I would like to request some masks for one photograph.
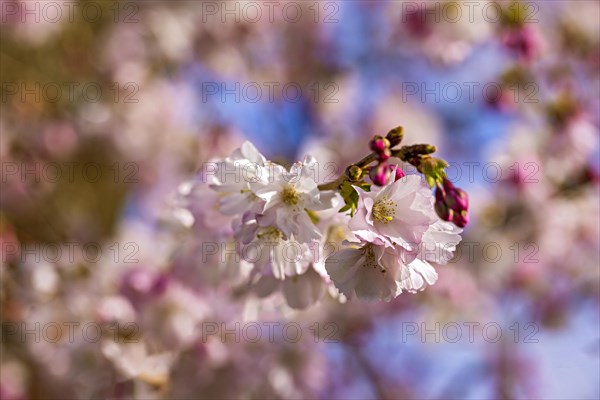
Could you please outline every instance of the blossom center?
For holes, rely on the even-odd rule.
[[[290,186],[285,186],[282,192],[281,193],[281,197],[284,204],[288,205],[293,206],[297,205],[300,201],[300,194],[294,187]]]
[[[376,269],[379,268],[381,269],[381,273],[386,273],[386,271],[385,267],[381,266],[378,261],[376,257],[375,253],[371,244],[366,245],[364,248],[365,260],[364,267]]]
[[[263,239],[270,242],[279,242],[283,237],[283,233],[278,229],[274,227],[267,227],[269,228],[265,228],[259,233],[256,234],[259,239]]]
[[[383,197],[383,198],[375,202],[373,206],[372,213],[373,219],[379,222],[386,224],[390,222],[394,219],[395,213],[395,204],[392,200],[388,200],[387,197]]]

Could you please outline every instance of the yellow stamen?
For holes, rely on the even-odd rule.
[[[274,242],[278,242],[279,240],[283,238],[283,233],[278,229],[274,227],[270,227],[262,229],[260,233],[257,233],[257,237],[260,239],[264,239],[268,241]]]
[[[390,222],[394,219],[395,213],[395,203],[391,200],[389,200],[385,197],[375,203],[373,207],[372,212],[373,219],[379,222],[386,224]]]
[[[294,187],[290,186],[285,186],[285,187],[281,193],[281,197],[284,204],[288,205],[293,206],[297,205],[300,201],[300,195]]]
[[[379,265],[374,252],[373,247],[370,243],[363,248],[363,250],[365,254],[365,262],[363,266],[367,268],[371,268],[375,269],[379,268],[381,269],[381,273],[386,273],[386,268],[383,266]]]

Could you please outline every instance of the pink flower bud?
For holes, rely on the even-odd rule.
[[[467,211],[455,212],[452,218],[452,222],[457,226],[461,228],[463,228],[468,224],[469,220],[468,214]]]
[[[389,165],[385,162],[381,162],[378,166],[370,170],[370,177],[372,181],[375,185],[382,186],[386,185],[391,175],[391,170]]]
[[[453,216],[453,210],[449,209],[444,200],[445,195],[443,189],[438,186],[435,192],[435,198],[436,198],[434,207],[436,212],[441,219],[445,221],[450,221]]]
[[[446,178],[444,178],[443,183],[443,187],[444,191],[450,191],[454,189],[455,189],[455,187],[452,183],[451,181]],[[445,193],[442,194],[445,196]]]
[[[390,142],[386,139],[380,136],[376,136],[369,142],[369,146],[372,151],[380,154],[389,147]]]
[[[468,197],[467,193],[463,190],[454,186],[451,181],[444,177],[443,184],[443,191],[440,195],[447,206],[451,209],[459,213],[464,210],[464,211],[468,211]],[[438,195],[436,191],[436,199]]]
[[[438,215],[441,219],[445,221],[449,221],[452,219],[453,215],[453,210],[449,209],[443,202],[441,203],[436,202],[435,205],[435,210]]]
[[[391,156],[391,151],[389,148],[385,148],[382,152],[379,152],[378,157],[380,161],[387,161]]]
[[[467,211],[469,205],[468,200],[468,196],[466,192],[459,188],[454,189],[446,192],[445,201],[448,207],[458,212]]]
[[[402,169],[398,166],[396,166],[395,169],[395,181],[397,181],[405,176],[405,174]]]

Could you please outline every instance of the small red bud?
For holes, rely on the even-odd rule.
[[[385,186],[390,178],[391,172],[390,166],[386,162],[382,162],[370,171],[370,177],[372,181],[375,185],[381,186]]]
[[[454,213],[453,217],[452,218],[452,222],[457,226],[461,228],[463,228],[468,224],[469,220],[468,214],[467,211],[461,211],[460,213],[458,212]]]
[[[370,149],[374,152],[380,153],[384,151],[388,146],[389,148],[389,141],[388,141],[380,136],[375,136],[369,143],[369,145]]]
[[[463,211],[467,211],[469,204],[468,200],[468,196],[466,192],[459,188],[454,189],[446,192],[446,203],[448,207],[458,212]]]
[[[391,156],[391,151],[389,148],[385,148],[382,152],[379,152],[378,157],[380,161],[387,161]]]
[[[445,193],[443,188],[438,184],[436,187],[435,194],[436,202],[445,202]]]
[[[445,221],[449,221],[452,219],[453,211],[446,206],[445,203],[441,202],[436,202],[435,205],[435,210],[438,215],[441,219]]]
[[[445,194],[443,189],[438,185],[435,192],[435,202],[434,207],[436,212],[441,219],[445,221],[450,221],[453,216],[453,210],[448,207],[445,202]]]
[[[454,189],[455,189],[455,187],[449,179],[445,178],[443,180],[443,187],[445,191],[450,191]]]
[[[396,166],[395,169],[395,181],[397,181],[405,176],[405,174],[402,169],[398,166]]]

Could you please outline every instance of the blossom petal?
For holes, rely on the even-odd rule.
[[[282,284],[283,293],[289,306],[296,309],[305,309],[322,298],[326,290],[326,286],[323,279],[313,268],[309,268],[306,272],[291,279],[286,279]]]

